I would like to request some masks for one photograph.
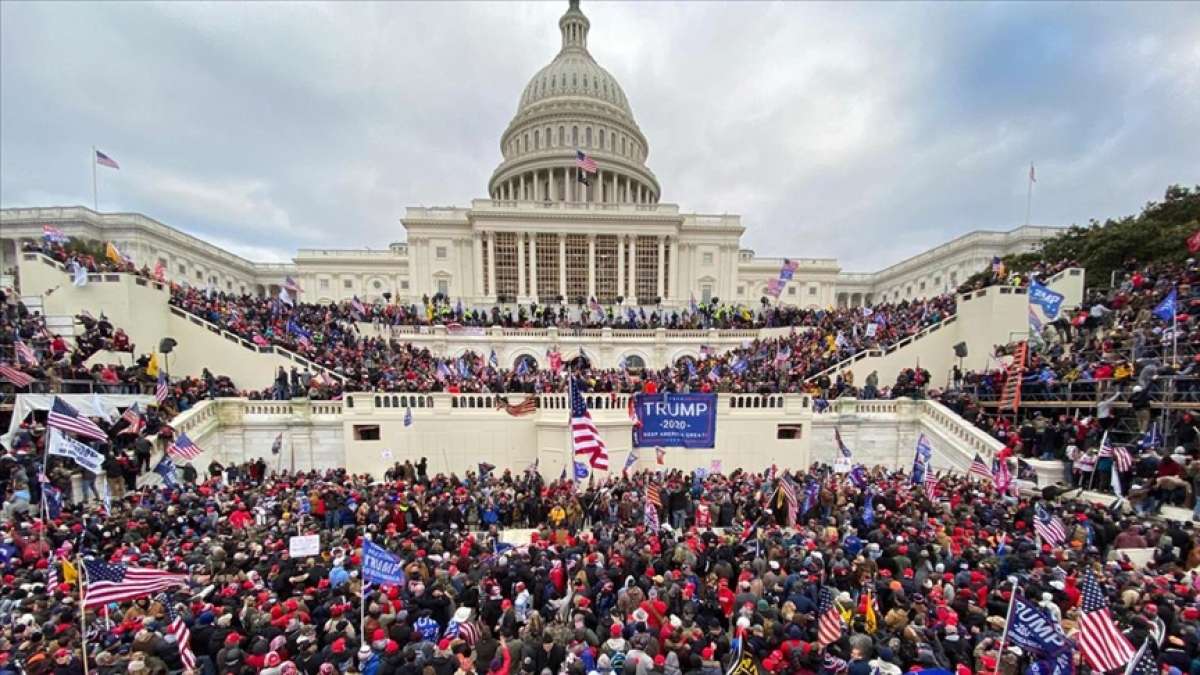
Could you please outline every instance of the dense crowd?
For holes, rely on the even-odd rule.
[[[1164,632],[1157,662],[1189,673],[1198,661],[1198,579],[1188,571],[1200,562],[1191,524],[1149,524],[1056,495],[1010,497],[959,477],[941,477],[934,496],[901,473],[871,470],[866,490],[818,465],[789,474],[774,469],[729,474],[641,472],[578,484],[564,479],[548,483],[535,473],[431,475],[424,460],[396,465],[382,481],[343,473],[273,474],[262,463],[189,474],[177,486],[131,489],[108,504],[66,505],[47,523],[28,513],[4,522],[0,603],[0,672],[80,674],[85,656],[92,672],[275,675],[512,673],[666,675],[771,672],[822,675],[953,671],[1013,675],[1038,662],[1039,655],[1000,645],[1013,585],[1078,641],[1084,575],[1095,574],[1116,620],[1136,647],[1157,631]],[[79,592],[62,561],[78,566],[82,559],[177,571],[187,583],[167,593],[80,609]],[[363,546],[366,539],[399,557],[405,580],[363,589]],[[1053,546],[1039,540],[1032,525],[1039,504],[1064,522],[1065,540]],[[18,489],[29,482],[34,462],[6,456],[0,481]],[[320,535],[319,553],[308,557],[289,556],[289,538],[303,533]],[[785,477],[805,489],[793,523],[780,487]],[[186,670],[172,616],[186,623],[195,667]],[[1122,557],[1119,548],[1154,548],[1145,567]],[[529,543],[505,543],[511,527],[534,527]],[[833,635],[821,628],[831,607],[840,621]],[[649,486],[662,487],[653,510]]]

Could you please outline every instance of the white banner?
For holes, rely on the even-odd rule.
[[[52,455],[68,457],[74,460],[80,467],[97,474],[101,472],[104,456],[90,447],[76,440],[69,438],[56,429],[51,429],[47,452]]]
[[[320,537],[318,534],[308,535],[294,536],[289,539],[289,553],[292,558],[316,556],[320,553]]]
[[[833,467],[835,472],[840,474],[845,473],[849,473],[852,467],[851,457],[839,456],[834,461]]]

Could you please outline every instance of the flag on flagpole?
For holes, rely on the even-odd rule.
[[[608,453],[607,448],[594,423],[584,400],[573,378],[569,386],[571,406],[570,417],[570,423],[572,434],[573,455],[590,455],[590,463],[593,468],[608,470]]]
[[[627,472],[631,468],[636,464],[639,459],[640,454],[638,448],[634,447],[630,452],[624,463],[623,471]]]
[[[992,473],[980,455],[976,452],[969,470],[968,475],[978,477],[985,480],[992,480]]]
[[[1135,655],[1135,650],[1128,639],[1116,624],[1111,614],[1107,600],[1092,571],[1088,570],[1085,574],[1081,588],[1082,594],[1081,613],[1079,624],[1078,642],[1084,658],[1092,669],[1099,672],[1111,671],[1126,666]]]
[[[175,455],[186,460],[193,460],[201,454],[202,450],[188,437],[186,433],[180,433],[178,437],[168,446],[166,453]]]
[[[1031,183],[1037,182],[1035,168],[1033,163],[1031,163],[1029,171],[1029,179]]]
[[[598,166],[592,158],[582,151],[577,150],[576,157],[576,167],[589,174],[595,174],[598,170]]]
[[[819,609],[818,632],[818,641],[823,645],[835,643],[841,638],[843,630],[843,620],[835,601],[835,593],[833,589],[827,586],[821,589]]]
[[[0,364],[0,379],[9,381],[18,388],[25,387],[34,382],[35,378],[13,367],[6,364]]]
[[[73,433],[85,437],[103,441],[107,441],[107,434],[94,422],[90,419],[81,415],[77,410],[62,399],[56,396],[53,400],[46,424],[51,428]]]
[[[160,405],[168,398],[169,390],[166,378],[164,373],[160,372],[158,374],[155,391],[155,395],[156,403]]]
[[[1060,519],[1046,511],[1042,504],[1038,504],[1035,510],[1034,527],[1037,534],[1048,544],[1053,547],[1061,546],[1066,540],[1066,531]]]
[[[167,597],[165,593],[158,596],[159,603],[164,607],[169,632],[175,636],[175,641],[184,669],[194,671],[196,667],[196,659],[190,644],[190,630]]]
[[[119,166],[117,162],[105,153],[99,150],[95,150],[95,160],[97,164],[119,170]]]
[[[188,585],[188,575],[175,573],[159,569],[131,567],[124,564],[109,564],[93,559],[83,561],[84,599],[84,607],[91,608],[114,602],[122,602],[143,597],[175,587]]]

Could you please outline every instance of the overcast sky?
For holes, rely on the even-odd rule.
[[[973,229],[1009,229],[1024,223],[1029,162],[1037,164],[1033,222],[1061,226],[1136,211],[1171,183],[1200,184],[1200,3],[953,3],[897,4],[585,2],[591,53],[622,84],[650,146],[649,165],[663,185],[663,199],[691,212],[742,214],[745,246],[769,255],[836,256],[847,271],[872,271]],[[141,212],[257,260],[286,260],[299,247],[381,247],[405,237],[399,221],[406,205],[464,205],[486,194],[487,179],[500,160],[499,140],[527,80],[559,50],[557,22],[567,3],[182,3],[0,3],[0,205],[91,205],[90,146],[96,145],[122,164],[119,172],[100,167],[100,210]]]

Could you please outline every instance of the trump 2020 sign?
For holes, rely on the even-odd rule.
[[[636,395],[635,404],[636,413],[641,425],[634,428],[634,447],[665,447],[714,448],[717,399],[715,394],[663,394]]]

